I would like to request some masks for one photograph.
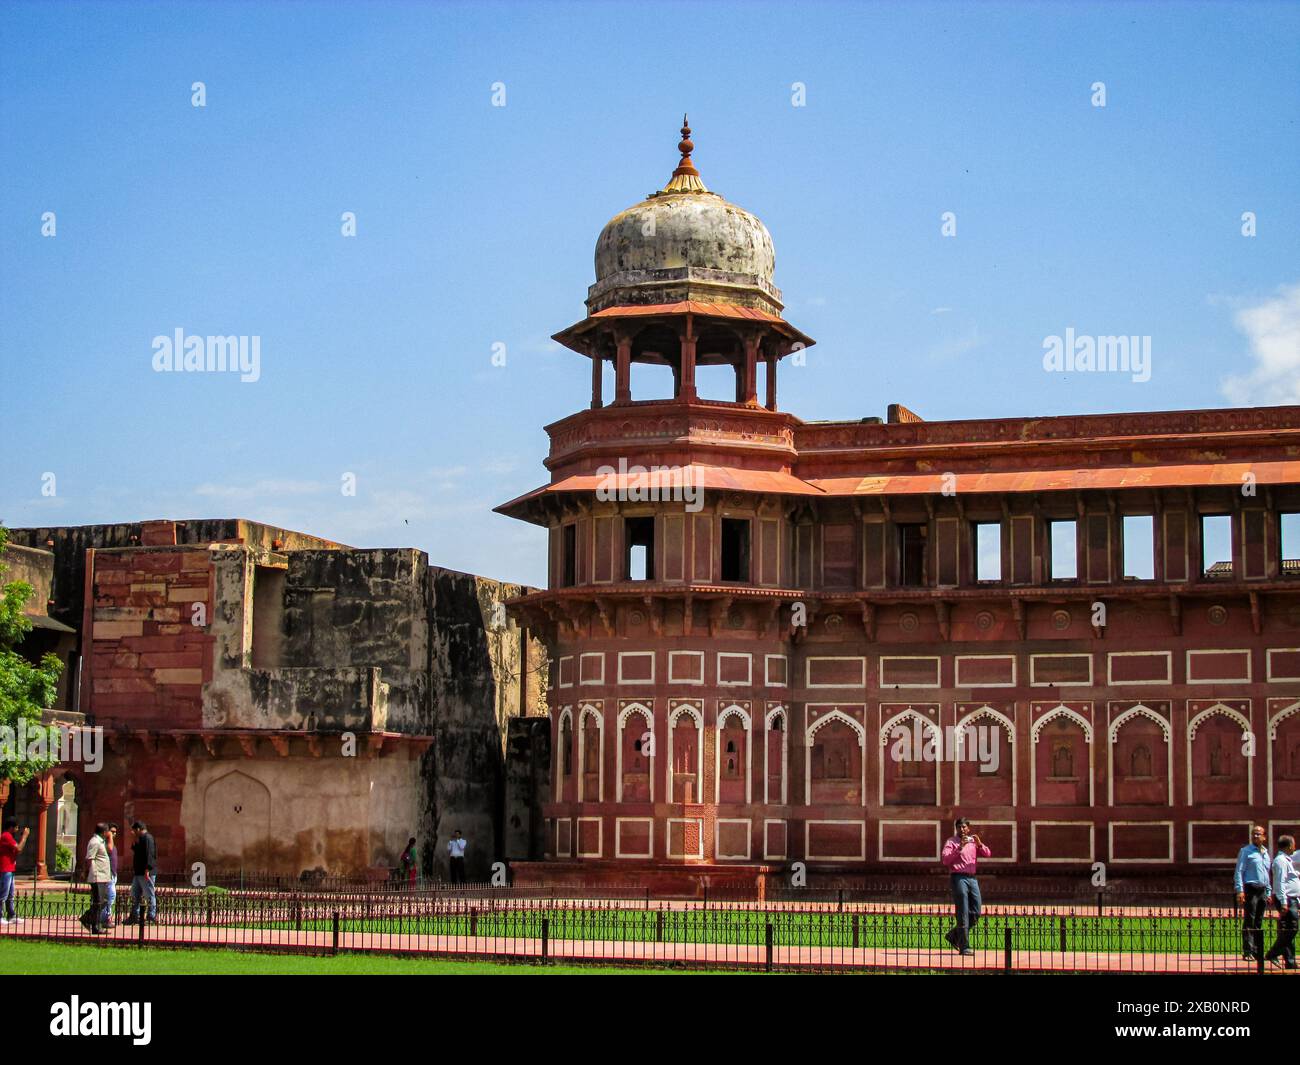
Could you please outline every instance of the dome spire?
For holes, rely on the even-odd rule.
[[[680,141],[678,147],[682,157],[669,182],[662,191],[668,193],[703,193],[708,191],[691,159],[694,145],[690,137],[691,132],[687,115],[684,113]]]

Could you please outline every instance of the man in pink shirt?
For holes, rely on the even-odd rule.
[[[966,817],[956,819],[954,836],[945,843],[941,855],[942,864],[949,870],[952,891],[956,912],[956,926],[945,935],[948,942],[964,956],[974,955],[975,951],[969,947],[968,932],[977,922],[981,913],[981,894],[976,876],[978,859],[991,857],[991,851],[974,832],[971,824]]]

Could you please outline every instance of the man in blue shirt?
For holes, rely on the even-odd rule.
[[[1295,970],[1297,966],[1294,943],[1300,923],[1300,873],[1296,870],[1291,857],[1295,849],[1295,839],[1289,835],[1283,835],[1278,838],[1278,853],[1272,861],[1272,893],[1280,918],[1275,942],[1265,956],[1276,967]]]
[[[1266,834],[1263,826],[1257,825],[1252,828],[1251,841],[1239,851],[1234,874],[1234,888],[1238,904],[1243,906],[1242,944],[1244,958],[1259,960],[1262,954],[1262,923],[1264,911],[1270,895],[1270,857],[1265,846]]]

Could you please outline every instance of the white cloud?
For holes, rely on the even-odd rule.
[[[1300,403],[1300,283],[1280,286],[1277,295],[1256,304],[1239,307],[1234,316],[1235,325],[1247,337],[1255,365],[1252,371],[1242,376],[1230,376],[1221,383],[1221,392],[1232,402],[1238,404],[1277,404]]]
[[[936,361],[945,361],[959,358],[983,345],[984,341],[980,334],[978,324],[973,324],[961,334],[947,336],[932,345],[925,353],[925,359]]]
[[[210,483],[201,484],[193,490],[197,496],[232,500],[254,500],[269,497],[298,496],[319,494],[327,490],[327,486],[320,482],[284,480],[261,480],[254,483],[239,485],[226,485]]]

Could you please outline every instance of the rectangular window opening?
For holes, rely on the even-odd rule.
[[[1154,578],[1154,517],[1150,515],[1127,515],[1122,518],[1123,573],[1125,580],[1150,580]]]
[[[1074,580],[1078,578],[1077,535],[1077,522],[1073,520],[1049,522],[1049,546],[1050,580]]]
[[[1002,534],[1001,524],[997,522],[986,523],[980,522],[974,524],[974,553],[975,579],[979,582],[1000,582],[1002,578]]]
[[[899,524],[898,531],[900,584],[904,586],[922,586],[926,584],[926,549],[928,541],[928,526],[922,522],[915,524]]]
[[[1232,547],[1232,515],[1200,515],[1201,543],[1201,571],[1203,578],[1219,580],[1231,580],[1233,576]]]
[[[252,665],[254,669],[272,669],[281,665],[282,657],[285,582],[287,571],[276,567],[255,566],[253,592]]]
[[[625,567],[626,579],[636,581],[649,581],[654,579],[654,532],[655,518],[651,516],[624,518],[625,546]]]
[[[721,534],[721,581],[726,582],[748,582],[750,578],[750,520],[723,518]]]
[[[576,532],[577,528],[575,522],[562,526],[562,564],[561,585],[565,587],[574,586],[577,582],[576,566],[577,562]]]
[[[1300,512],[1279,514],[1280,571],[1282,576],[1291,577],[1300,577]]]

